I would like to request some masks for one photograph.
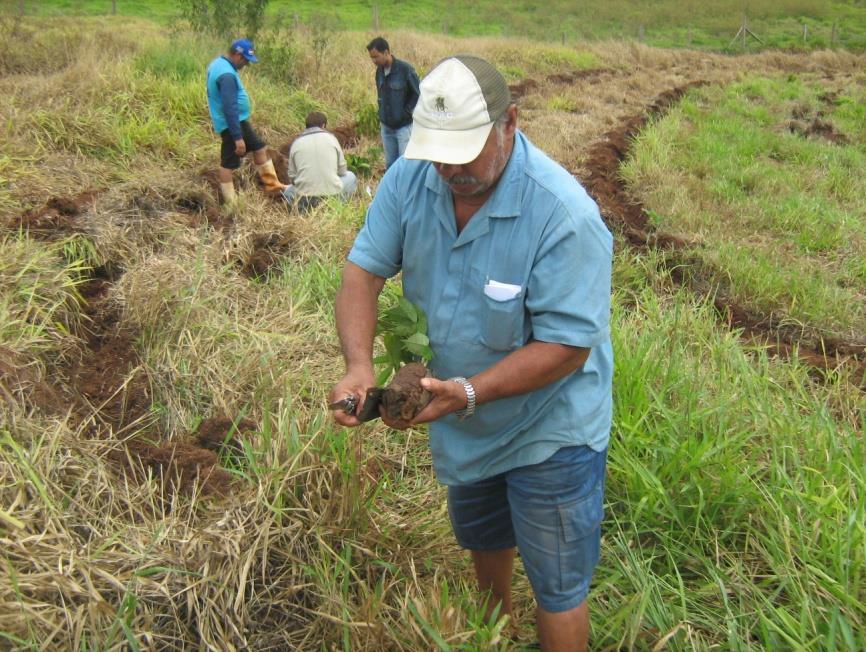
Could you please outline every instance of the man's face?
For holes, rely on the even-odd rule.
[[[433,162],[434,167],[456,196],[469,198],[482,196],[488,193],[497,183],[511,155],[516,127],[516,108],[512,106],[507,111],[508,118],[501,130],[494,125],[489,134],[486,143],[477,157],[468,163],[458,165]]]
[[[381,52],[375,48],[373,48],[368,51],[372,61],[376,66],[385,67],[389,66],[391,63],[391,57],[389,49]]]
[[[240,53],[236,52],[232,52],[229,57],[233,64],[236,69],[239,70],[245,67],[249,63],[247,59]]]

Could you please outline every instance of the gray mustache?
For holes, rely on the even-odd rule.
[[[463,174],[465,175],[455,175],[449,178],[447,181],[449,184],[462,185],[470,185],[479,183],[477,179],[473,176]]]

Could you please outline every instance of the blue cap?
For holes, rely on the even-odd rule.
[[[232,52],[242,54],[246,60],[252,63],[258,62],[258,58],[254,54],[254,46],[251,40],[245,39],[238,39],[232,43],[230,49]]]

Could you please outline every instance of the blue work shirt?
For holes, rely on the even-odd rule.
[[[476,375],[533,339],[592,349],[588,359],[580,370],[532,392],[478,405],[474,416],[461,421],[452,413],[430,424],[430,445],[437,477],[445,485],[467,484],[517,467],[542,462],[563,446],[585,445],[600,451],[607,446],[611,424],[613,356],[609,332],[612,252],[612,238],[594,202],[572,175],[542,153],[518,130],[511,156],[493,193],[458,235],[451,191],[430,162],[400,159],[385,174],[347,259],[370,273],[387,278],[401,271],[404,295],[425,311],[428,319],[428,334],[435,356],[429,366],[437,378]],[[518,287],[517,295],[504,301],[491,298],[484,287],[493,281]]]

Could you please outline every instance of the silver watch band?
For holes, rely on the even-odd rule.
[[[476,403],[476,395],[473,385],[464,377],[458,377],[451,377],[447,380],[459,383],[464,387],[467,399],[467,403],[466,407],[456,412],[455,413],[460,420],[466,419],[474,414]]]

